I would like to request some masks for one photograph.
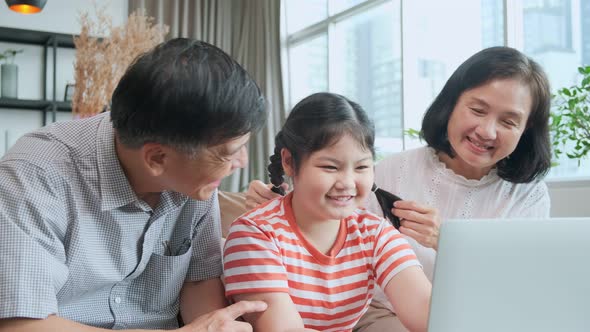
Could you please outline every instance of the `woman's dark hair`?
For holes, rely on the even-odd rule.
[[[374,149],[375,131],[373,123],[361,106],[340,95],[331,93],[317,93],[309,96],[300,101],[292,110],[288,116],[282,128],[275,137],[275,144],[274,153],[270,158],[268,169],[274,192],[284,195],[286,191],[280,186],[284,181],[284,172],[281,159],[281,152],[283,148],[288,150],[292,156],[293,168],[297,173],[303,160],[313,153],[334,144],[345,134],[351,135],[363,148],[369,150],[374,157]],[[387,210],[391,209],[393,202],[382,202],[388,206]],[[382,200],[375,191],[381,205]]]
[[[478,52],[463,62],[451,76],[437,97],[427,110],[422,123],[422,135],[428,145],[438,152],[444,152],[451,157],[455,156],[447,137],[447,127],[449,119],[459,98],[465,91],[479,87],[494,80],[511,79],[518,79],[528,86],[532,100],[532,108],[524,131],[514,151],[509,157],[498,162],[496,166],[499,175],[502,179],[515,183],[527,183],[545,175],[550,167],[551,155],[549,136],[549,116],[551,99],[550,86],[546,75],[539,64],[517,50],[507,47],[491,47]]]
[[[161,44],[137,58],[127,70],[113,93],[111,118],[115,129],[122,144],[132,148],[137,148],[148,142],[156,142],[172,146],[188,153],[195,152],[200,146],[214,145],[258,130],[264,125],[266,118],[266,109],[264,99],[257,84],[240,65],[220,49],[204,42],[182,38],[177,38]]]

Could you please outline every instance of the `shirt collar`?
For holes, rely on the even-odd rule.
[[[139,199],[133,190],[122,168],[116,153],[115,146],[115,132],[111,121],[110,112],[104,115],[99,125],[97,141],[97,166],[98,170],[101,199],[101,211],[111,210],[131,203]]]

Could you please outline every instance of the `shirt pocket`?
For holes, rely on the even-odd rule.
[[[174,312],[178,312],[180,291],[184,283],[190,262],[192,250],[192,245],[189,241],[181,251],[177,251],[181,254],[172,256],[153,253],[142,275],[143,281],[140,286],[145,288],[138,291],[147,293],[147,310],[154,312],[162,312],[167,311]]]

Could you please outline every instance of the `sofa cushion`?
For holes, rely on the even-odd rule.
[[[239,193],[218,191],[218,195],[220,207],[221,215],[221,221],[222,235],[224,238],[227,236],[231,223],[241,215],[247,211],[245,203],[246,193]]]

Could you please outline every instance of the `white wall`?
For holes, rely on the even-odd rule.
[[[556,217],[590,217],[590,179],[576,179],[578,180],[562,181],[557,182],[549,180],[547,183],[552,202],[551,212],[551,216]]]
[[[107,5],[106,13],[110,15],[114,26],[120,25],[126,21],[128,9],[128,1],[124,0],[48,0],[45,7],[41,13],[32,15],[24,15],[13,12],[9,9],[4,1],[0,1],[0,26],[13,28],[54,32],[69,34],[80,34],[80,25],[78,20],[80,12],[89,12],[92,18],[95,12],[93,1],[100,7]],[[10,48],[25,50],[16,56],[15,62],[19,67],[18,97],[22,99],[41,99],[43,94],[42,87],[42,47],[39,46],[0,42],[0,51]],[[4,153],[6,148],[11,146],[14,141],[23,134],[38,128],[42,125],[42,113],[38,111],[29,111],[0,109],[0,156]],[[73,83],[73,66],[75,49],[60,48],[57,53],[57,75],[56,92],[57,100],[63,100],[66,83]],[[48,62],[49,68],[47,79],[47,98],[52,99],[52,77],[50,73],[52,61],[52,52],[49,52]],[[58,120],[71,119],[71,113],[58,112]]]
[[[0,1],[0,26],[6,27],[54,32],[70,34],[79,34],[80,28],[78,20],[79,13],[83,12],[94,13],[93,1],[100,7],[107,5],[106,11],[112,18],[112,23],[116,26],[122,24],[127,19],[128,5],[128,1],[124,0],[48,0],[42,12],[32,15],[22,15],[9,10],[4,1]]]

